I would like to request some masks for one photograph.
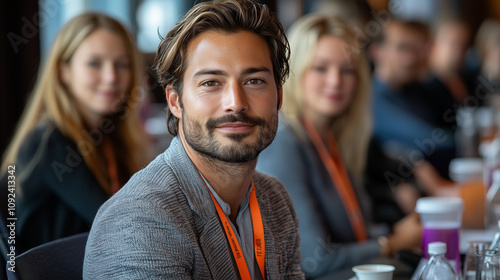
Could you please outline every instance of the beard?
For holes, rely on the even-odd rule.
[[[255,160],[258,156],[273,140],[277,131],[278,119],[277,113],[273,115],[267,123],[263,118],[251,117],[245,114],[237,114],[229,115],[219,118],[211,118],[203,125],[202,123],[192,119],[183,111],[182,126],[186,142],[196,151],[212,159],[232,163],[245,163]],[[216,127],[223,123],[240,122],[247,124],[254,125],[254,129],[258,129],[256,138],[251,144],[244,140],[251,135],[254,131],[247,133],[227,133],[222,136],[230,140],[230,143],[224,144],[215,138],[214,134]]]

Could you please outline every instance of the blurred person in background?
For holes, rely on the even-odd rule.
[[[428,39],[421,25],[411,22],[394,19],[384,29],[383,36],[370,47],[375,66],[375,70],[372,79],[373,101],[373,108],[375,124],[374,131],[375,140],[379,143],[386,154],[393,157],[403,155],[407,158],[413,151],[418,151],[420,158],[429,161],[438,171],[441,176],[448,178],[448,164],[455,155],[456,145],[454,139],[454,133],[443,119],[443,112],[449,108],[450,98],[446,93],[437,93],[425,90],[420,82],[425,73],[426,65],[425,56]]]
[[[458,16],[454,15],[444,15],[438,19],[434,27],[433,33],[433,40],[429,60],[431,75],[430,79],[426,83],[426,89],[438,93],[445,93],[451,96],[456,103],[460,104],[464,104],[465,98],[473,92],[473,81],[469,72],[464,67],[465,57],[471,41],[471,31],[468,23]]]
[[[432,38],[430,29],[425,23],[415,20],[407,21],[408,26],[412,28],[417,34],[418,32],[417,38],[420,39],[416,42],[417,62],[420,68],[419,79],[420,81],[425,79],[429,74],[429,66],[428,59],[432,42]]]
[[[372,80],[374,101],[373,106],[375,123],[374,136],[369,152],[368,168],[370,181],[376,181],[377,175],[379,184],[384,184],[379,174],[383,173],[386,181],[396,183],[401,182],[405,184],[394,189],[397,204],[406,212],[413,209],[419,196],[461,196],[467,205],[473,204],[480,195],[474,189],[456,186],[449,179],[449,164],[457,154],[457,144],[455,135],[456,123],[456,101],[451,93],[444,89],[434,86],[441,83],[435,75],[436,64],[430,63],[428,75],[422,80],[424,51],[420,49],[423,45],[422,28],[413,22],[393,19],[384,30],[384,36],[372,46],[375,69]],[[458,31],[465,26],[449,26],[441,20],[439,32],[449,32],[455,35],[445,34],[452,38],[444,42],[440,39],[431,46],[435,53],[438,47],[441,53],[445,48],[436,44],[450,45],[458,44],[462,50],[452,55],[446,54],[447,59],[440,59],[439,64],[446,73],[457,71],[462,63],[466,48],[464,39],[461,43],[451,43],[463,39],[463,35]],[[380,154],[384,154],[397,161],[388,161],[387,165],[379,162]],[[372,196],[381,197],[381,191],[374,192],[374,188],[368,188]],[[474,222],[464,218],[464,225],[476,226]],[[464,216],[469,216],[469,212],[475,210],[468,207]],[[387,209],[378,207],[375,209]]]
[[[371,135],[369,75],[368,64],[353,32],[344,22],[336,18],[318,14],[305,16],[294,23],[289,31],[291,50],[291,69],[293,74],[284,86],[284,99],[280,126],[274,141],[259,157],[257,169],[278,178],[288,190],[296,207],[299,220],[299,230],[301,237],[302,267],[308,277],[313,279],[343,270],[377,257],[393,255],[400,250],[418,248],[421,236],[421,228],[416,216],[412,214],[394,226],[392,234],[385,236],[372,235],[369,225],[370,216],[369,201],[362,186],[368,146]]]
[[[17,248],[18,253],[46,242],[89,230],[98,208],[112,195],[120,189],[127,180],[147,162],[149,154],[147,141],[138,117],[139,103],[140,59],[131,35],[118,21],[105,15],[93,13],[86,13],[73,18],[61,29],[55,41],[26,107],[15,134],[3,158],[2,171],[6,172],[9,165],[14,165],[17,178],[16,185]]]
[[[476,49],[481,59],[481,64],[477,78],[475,82],[477,82],[474,93],[480,97],[484,97],[484,101],[488,103],[489,94],[494,93],[500,93],[500,21],[495,19],[486,19],[481,25],[476,35],[475,44]],[[500,108],[500,104],[496,103],[495,107]],[[481,89],[476,88],[482,84]]]

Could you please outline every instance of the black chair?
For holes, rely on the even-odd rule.
[[[46,243],[31,249],[17,256],[15,263],[15,273],[9,270],[10,264],[7,262],[7,275],[9,280],[28,280],[32,279],[43,280],[48,279],[52,280],[63,279],[67,280],[76,279],[82,279],[83,262],[86,243],[88,236],[88,232],[86,232]]]

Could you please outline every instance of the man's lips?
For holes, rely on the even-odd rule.
[[[219,129],[225,131],[234,133],[243,132],[247,132],[252,129],[255,125],[253,124],[238,122],[233,122],[231,123],[225,123],[218,126],[216,127]]]

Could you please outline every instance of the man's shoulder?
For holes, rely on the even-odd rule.
[[[276,178],[267,174],[256,171],[253,178],[256,189],[257,198],[261,197],[261,198],[265,197],[265,199],[269,201],[272,206],[288,205],[288,206],[293,204],[290,197],[288,192],[281,182]]]
[[[103,215],[107,216],[109,215],[113,216],[116,210],[119,212],[123,210],[140,206],[141,211],[130,211],[128,215],[143,216],[154,215],[158,214],[158,209],[163,209],[163,212],[171,208],[182,207],[181,201],[178,197],[182,197],[182,191],[179,187],[179,183],[174,173],[171,168],[165,161],[161,154],[143,169],[134,174],[127,183],[102,206],[98,214],[97,219]],[[177,203],[171,203],[174,199]]]
[[[289,240],[293,239],[298,225],[298,221],[293,202],[289,194],[282,184],[275,178],[262,173],[256,172],[254,176],[254,180],[257,198],[259,202],[263,219],[269,231],[275,234],[275,236],[289,236],[283,239]],[[286,234],[282,235],[284,232],[291,233],[291,236]]]
[[[278,189],[283,186],[282,185],[280,181],[274,177],[256,170],[253,177],[254,182],[256,186],[263,185],[270,186],[265,188],[265,191],[269,191],[278,188]]]

